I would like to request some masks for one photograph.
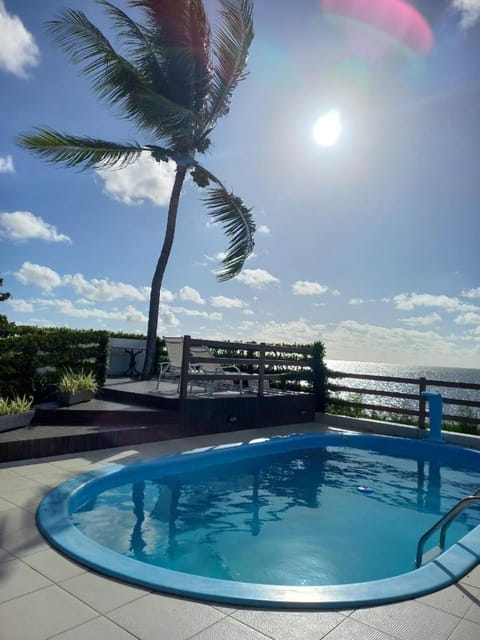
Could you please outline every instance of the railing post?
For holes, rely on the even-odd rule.
[[[183,400],[187,397],[188,381],[187,377],[189,370],[190,349],[191,339],[190,335],[185,335],[183,342],[182,364],[181,366],[180,381],[179,398]]]
[[[259,368],[258,391],[258,396],[264,396],[264,385],[265,363],[266,349],[266,345],[263,341],[260,345],[259,354]]]
[[[420,429],[426,429],[426,399],[422,396],[422,392],[426,391],[426,377],[420,377],[419,382],[419,412],[418,425]]]

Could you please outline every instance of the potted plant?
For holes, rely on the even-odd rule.
[[[70,369],[66,369],[62,374],[58,383],[57,400],[59,404],[64,406],[88,401],[94,398],[97,386],[96,380],[93,372],[86,373],[82,370],[79,372],[75,372]]]
[[[33,398],[24,396],[15,396],[12,398],[6,398],[0,397],[0,432],[18,428],[28,426],[33,418],[34,412],[31,407],[32,407]]]

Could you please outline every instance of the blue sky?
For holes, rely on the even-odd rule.
[[[162,292],[159,333],[165,335],[190,334],[197,337],[294,342],[325,341],[328,359],[337,359],[480,368],[480,174],[480,0],[418,0],[412,4],[426,16],[434,35],[434,48],[425,56],[417,55],[365,24],[325,14],[320,0],[288,2],[257,0],[255,7],[255,37],[249,60],[249,76],[237,87],[230,114],[219,122],[204,163],[253,209],[257,226],[255,251],[238,278],[219,284],[214,276],[227,243],[221,228],[211,224],[195,184],[188,183],[181,198],[176,237]],[[15,137],[37,126],[49,126],[68,133],[121,141],[151,142],[97,98],[80,72],[48,38],[43,25],[62,7],[82,8],[93,22],[109,33],[103,10],[90,0],[0,0],[0,273],[11,296],[0,311],[16,323],[146,332],[149,286],[162,241],[173,167],[156,165],[148,156],[124,170],[79,172],[50,165],[15,145]],[[311,134],[317,119],[332,109],[340,114],[342,129],[338,143],[327,148],[317,144]],[[212,17],[218,5],[212,0],[205,4]]]

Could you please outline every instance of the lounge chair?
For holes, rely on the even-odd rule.
[[[156,387],[157,391],[158,390],[161,379],[172,378],[180,376],[182,363],[183,349],[184,340],[183,337],[164,337],[164,340],[167,351],[168,359],[167,361],[160,362],[160,369]]]
[[[204,362],[193,365],[198,367],[195,371],[202,374],[222,374],[227,373],[230,375],[241,374],[240,369],[234,365],[223,365],[213,362]],[[204,386],[208,389],[209,395],[212,395],[216,388],[222,389],[232,389],[234,385],[234,379],[230,380],[192,381],[192,384]],[[208,347],[204,346],[190,346],[190,356],[197,358],[205,358],[214,359],[214,356]],[[242,386],[240,382],[239,387],[240,394],[242,392]]]

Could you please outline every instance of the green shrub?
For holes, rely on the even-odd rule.
[[[16,414],[29,411],[32,406],[33,400],[32,396],[27,398],[25,395],[21,397],[19,395],[12,398],[6,398],[0,397],[0,416]]]
[[[328,402],[328,392],[327,388],[328,370],[324,362],[324,346],[320,341],[309,345],[310,353],[305,356],[296,357],[296,354],[285,353],[280,356],[276,355],[276,359],[285,360],[285,364],[281,368],[291,367],[291,369],[285,372],[280,374],[280,384],[272,384],[286,390],[307,391],[315,395],[316,399],[316,403],[315,410],[325,414]],[[306,368],[296,366],[296,360],[303,359],[307,360],[308,364]],[[276,373],[275,366],[272,371],[266,373]]]
[[[95,392],[98,387],[93,372],[85,372],[82,370],[78,372],[74,372],[71,368],[67,368],[61,375],[58,385],[58,390],[63,393],[74,393],[78,391],[90,391]]]

